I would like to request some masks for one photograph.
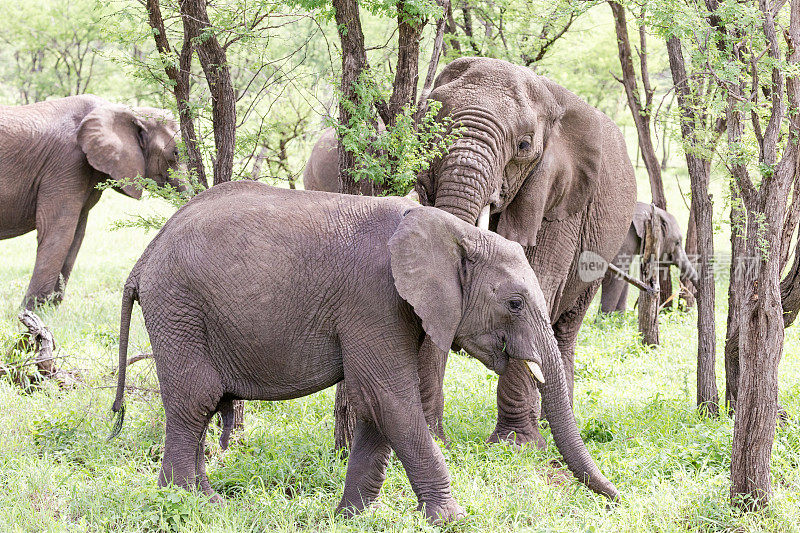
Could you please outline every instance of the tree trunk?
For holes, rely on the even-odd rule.
[[[398,54],[396,70],[393,87],[388,106],[388,116],[383,118],[386,125],[394,125],[397,116],[405,105],[413,106],[415,101],[418,78],[420,41],[424,23],[415,19],[414,15],[406,12],[405,1],[401,0],[397,4],[397,19],[399,32],[398,41]]]
[[[179,63],[177,70],[174,64],[168,61],[163,65],[168,78],[174,82],[172,91],[175,96],[179,119],[181,134],[188,160],[188,168],[196,177],[203,188],[208,189],[208,183],[197,139],[190,103],[190,86],[189,81],[193,51],[188,27],[184,26],[184,38],[182,47],[178,55]],[[167,37],[159,4],[159,0],[147,0],[148,21],[152,29],[157,49],[162,56],[169,58],[173,53]]]
[[[712,266],[713,248],[712,203],[708,192],[709,174],[703,160],[696,156],[691,148],[700,142],[696,137],[699,121],[699,104],[695,102],[693,92],[689,86],[680,40],[673,36],[666,42],[671,72],[681,112],[681,129],[683,141],[686,146],[685,153],[691,182],[692,200],[692,211],[694,212],[700,265],[696,298],[698,310],[697,405],[702,414],[717,416],[719,410],[715,371],[715,290]]]
[[[225,51],[220,44],[213,30],[206,9],[205,0],[184,0],[181,4],[181,12],[184,28],[188,28],[206,78],[212,100],[212,114],[216,155],[214,166],[214,185],[232,180],[235,144],[236,122],[235,95]]]
[[[625,7],[615,1],[609,1],[615,23],[619,57],[622,73],[622,83],[625,89],[628,104],[636,127],[640,152],[648,173],[653,204],[662,209],[667,209],[660,164],[656,154],[650,127],[651,123],[653,90],[650,84],[647,62],[646,36],[643,23],[639,25],[639,53],[642,84],[644,91],[644,103],[639,92],[636,73],[634,67],[625,11]],[[660,302],[667,307],[672,306],[672,282],[668,265],[658,277],[660,290]]]
[[[772,63],[772,76],[769,92],[771,111],[767,127],[760,139],[760,163],[773,167],[773,174],[762,175],[758,188],[754,186],[745,163],[734,159],[731,169],[742,197],[747,216],[746,233],[743,237],[747,258],[758,258],[755,272],[743,282],[738,320],[739,328],[739,375],[731,466],[731,500],[734,505],[748,509],[762,509],[772,496],[770,462],[778,410],[778,368],[783,349],[785,316],[783,307],[780,277],[787,201],[800,159],[800,111],[800,80],[791,75],[785,79],[788,105],[783,99],[784,75],[780,68],[781,55],[771,5],[762,0],[759,4],[763,21],[762,27],[767,46],[768,58]],[[744,100],[743,95],[760,90],[759,86],[747,87],[741,80],[739,85],[730,87],[727,115],[728,141],[736,147],[744,136],[744,129],[739,102]],[[784,36],[788,45],[787,61],[791,69],[800,63],[800,2],[794,1],[790,3],[790,25]],[[783,156],[778,162],[777,153],[784,112],[789,117],[789,124]],[[741,55],[734,55],[733,60],[743,63],[748,60]],[[769,250],[764,250],[763,242],[769,243]]]
[[[650,216],[645,226],[645,233],[643,241],[640,267],[641,281],[648,286],[654,288],[659,286],[659,259],[663,240],[660,229],[654,223],[655,218]],[[642,336],[642,342],[647,346],[654,346],[659,344],[658,316],[659,312],[659,296],[658,292],[641,291],[639,296],[638,315],[639,330]]]
[[[745,272],[743,268],[746,257],[745,242],[743,238],[744,228],[746,221],[745,214],[736,185],[732,182],[730,187],[731,193],[731,210],[730,214],[731,230],[731,262],[729,276],[728,299],[728,311],[726,325],[726,339],[724,351],[725,361],[726,384],[725,399],[727,413],[732,416],[735,409],[736,398],[738,393],[739,373],[739,335],[738,331],[740,318],[741,299],[744,289],[743,285]]]
[[[698,254],[697,247],[697,241],[696,226],[694,220],[694,212],[690,206],[689,215],[689,219],[687,224],[686,239],[684,248],[686,253],[690,260],[697,258]],[[693,282],[687,279],[682,284],[681,296],[687,309],[694,307],[695,303],[695,298],[696,288]]]
[[[267,159],[269,151],[269,147],[265,142],[261,147],[258,153],[256,154],[253,166],[251,172],[250,179],[255,181],[259,179],[261,175],[261,172],[264,161]]]
[[[356,103],[357,97],[353,86],[368,67],[358,5],[356,0],[333,0],[336,21],[342,48],[342,60],[341,99]],[[350,171],[356,164],[352,153],[346,150],[340,138],[338,143],[340,192],[344,194],[360,194],[359,184],[355,181]],[[344,126],[350,126],[351,117],[350,113],[345,106],[339,105],[339,123]]]
[[[768,225],[764,237],[773,243],[778,236],[777,229],[782,222],[785,206],[774,192],[768,200],[763,219],[754,212],[749,216],[746,241],[746,253],[751,257],[761,257],[756,277],[742,282],[743,291],[739,316],[739,374],[731,468],[731,496],[733,503],[748,509],[762,508],[771,498],[770,460],[778,412],[778,367],[783,348],[784,334],[779,278],[779,255],[771,252],[764,261],[759,245],[763,225]]]

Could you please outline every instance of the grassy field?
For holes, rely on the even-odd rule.
[[[210,479],[214,488],[228,499],[221,508],[184,491],[157,488],[156,480],[163,444],[164,415],[156,392],[155,372],[150,361],[136,363],[129,374],[128,415],[120,438],[107,443],[117,355],[119,310],[122,282],[152,235],[129,229],[110,232],[110,224],[125,214],[153,208],[153,202],[138,203],[108,192],[91,214],[89,228],[63,305],[41,314],[55,333],[63,367],[80,371],[88,386],[62,392],[51,384],[29,393],[0,378],[0,531],[268,531],[333,530],[342,531],[432,529],[415,510],[416,501],[400,464],[394,458],[377,507],[350,521],[332,516],[343,487],[346,462],[333,453],[333,388],[297,401],[247,404],[246,427],[240,440],[224,455],[214,441],[208,451]],[[445,422],[452,446],[444,451],[453,480],[453,494],[468,511],[470,517],[446,529],[454,531],[800,531],[800,335],[795,327],[788,330],[785,354],[781,366],[781,401],[795,421],[778,429],[773,456],[774,502],[765,514],[742,514],[728,506],[731,419],[705,420],[695,415],[695,314],[667,313],[662,320],[662,347],[646,350],[638,344],[634,313],[598,321],[595,302],[581,331],[577,356],[575,407],[580,429],[600,468],[622,490],[624,502],[612,507],[550,464],[560,457],[551,440],[546,452],[485,444],[496,414],[494,393],[497,377],[476,361],[453,355],[447,371]],[[15,316],[29,277],[35,251],[35,235],[0,242],[0,349],[4,355],[22,329]],[[130,354],[149,348],[139,311],[135,310]],[[724,344],[725,304],[717,308],[719,348]],[[716,369],[722,391],[724,373],[721,360]],[[211,440],[216,441],[218,428],[212,428]]]

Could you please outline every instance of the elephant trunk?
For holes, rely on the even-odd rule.
[[[495,181],[496,165],[489,156],[484,155],[490,153],[487,147],[481,149],[471,146],[456,146],[443,160],[440,168],[434,206],[446,211],[471,224],[476,224],[485,207],[491,203],[496,192],[490,185]]]
[[[566,379],[555,337],[551,331],[537,336],[536,348],[542,359],[542,368],[544,375],[544,383],[538,384],[542,397],[543,411],[547,413],[547,417],[555,443],[571,472],[590,489],[615,501],[619,499],[619,491],[601,472],[591,457],[579,433],[570,401]]]
[[[675,264],[680,270],[681,274],[680,276],[682,280],[688,280],[694,283],[698,282],[699,276],[685,252],[683,248],[679,246],[677,252],[675,259]]]

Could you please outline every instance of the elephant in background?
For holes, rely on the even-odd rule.
[[[233,399],[283,400],[308,395],[346,379],[348,400],[358,417],[339,511],[352,515],[374,501],[384,480],[390,449],[394,449],[405,469],[421,507],[430,520],[446,522],[465,514],[450,492],[450,477],[442,454],[428,430],[420,388],[441,389],[437,376],[420,371],[420,348],[426,334],[441,351],[457,345],[500,375],[516,360],[540,382],[553,436],[570,469],[593,490],[616,500],[618,491],[599,471],[582,442],[571,408],[567,385],[542,292],[520,246],[444,212],[400,198],[381,198],[279,189],[255,182],[222,183],[192,199],[168,221],[135,265],[124,287],[120,333],[119,378],[113,411],[122,413],[128,336],[133,300],[139,300],[152,344],[166,417],[166,442],[159,483],[200,489],[215,499],[204,467],[204,437],[210,417],[219,410],[228,419]]]
[[[661,244],[662,254],[659,260],[661,265],[668,269],[670,264],[676,266],[680,271],[680,280],[698,281],[698,274],[689,259],[682,245],[682,235],[680,227],[674,216],[664,210],[643,202],[637,202],[632,222],[621,248],[611,263],[627,272],[629,268],[633,257],[640,254],[646,224],[653,218],[661,226],[663,240]],[[628,283],[608,270],[602,282],[601,303],[601,313],[625,312],[627,308]]]
[[[305,190],[337,193],[339,189],[338,170],[338,137],[334,128],[330,127],[322,130],[321,136],[312,148],[312,152],[303,172],[303,185]],[[361,193],[369,196],[371,191],[366,189],[365,184],[361,184]]]
[[[34,269],[23,302],[25,308],[30,309],[46,301],[60,303],[85,232],[88,212],[99,200],[101,193],[95,186],[110,179],[119,182],[118,191],[137,199],[141,198],[142,190],[124,182],[139,175],[152,179],[161,185],[168,184],[181,191],[189,190],[186,183],[171,175],[170,170],[178,170],[178,151],[175,137],[179,127],[167,110],[144,107],[129,107],[112,103],[93,95],[80,95],[22,106],[0,106],[0,239],[12,238],[36,229],[38,245]]]
[[[305,167],[303,175],[303,185],[305,190],[338,193],[339,189],[338,166],[338,140],[335,128],[330,127],[324,129],[314,147]],[[359,184],[360,194],[369,196],[377,192],[374,185],[365,181]],[[419,198],[416,190],[411,190],[405,197],[419,203]],[[385,128],[379,122],[379,132]]]
[[[314,146],[303,172],[303,185],[305,190],[339,193],[338,164],[338,139],[336,131],[333,127],[323,129],[320,136]],[[380,195],[381,191],[380,187],[367,180],[362,180],[359,184],[360,195]],[[378,122],[378,132],[384,131],[383,123]]]

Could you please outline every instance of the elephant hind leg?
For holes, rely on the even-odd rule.
[[[208,425],[223,395],[223,388],[220,376],[204,357],[205,346],[184,344],[179,352],[167,359],[160,355],[161,350],[156,348],[157,369],[166,415],[166,432],[165,447],[159,479],[159,487],[173,484],[189,490],[199,489],[215,500],[215,495],[209,484],[205,469],[205,436]]]
[[[214,502],[221,502],[222,498],[212,489],[206,472],[205,455],[205,438],[208,426],[213,414],[208,414],[203,431],[197,447],[195,464],[196,466],[196,487],[209,497]]]
[[[612,313],[617,311],[622,312],[626,311],[627,295],[627,282],[617,277],[616,275],[609,271],[602,280],[601,301],[601,313],[606,314]]]
[[[628,294],[629,286],[627,282],[621,282],[625,285],[621,288],[619,299],[616,306],[616,311],[623,313],[627,310],[627,298]]]
[[[385,474],[391,450],[388,441],[372,422],[364,419],[357,419],[351,449],[349,454],[344,492],[336,511],[349,517],[359,513],[376,499],[385,478]]]

